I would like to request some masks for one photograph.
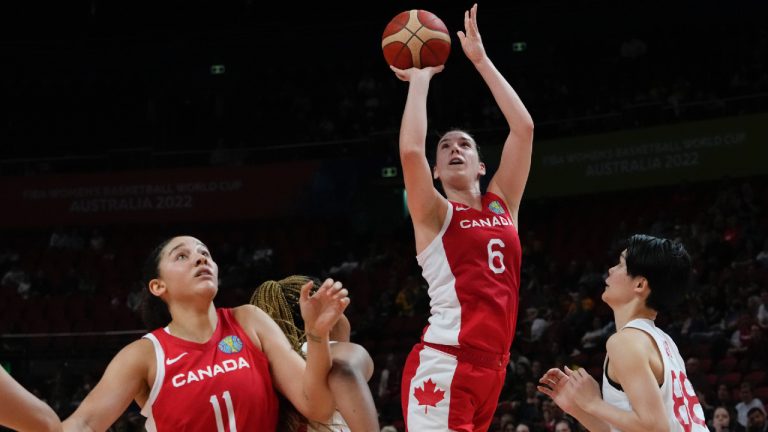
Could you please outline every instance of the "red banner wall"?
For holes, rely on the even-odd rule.
[[[143,222],[191,222],[235,220],[296,214],[307,197],[310,183],[320,163],[310,161],[267,165],[255,167],[182,169],[104,174],[44,176],[0,178],[0,223],[4,228],[15,227]]]

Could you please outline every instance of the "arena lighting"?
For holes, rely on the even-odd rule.
[[[211,65],[210,70],[211,75],[221,75],[225,73],[225,65],[221,64],[213,64],[215,65]]]
[[[512,44],[512,48],[513,52],[522,52],[526,50],[527,48],[527,43],[523,41],[519,41],[521,42],[515,42]]]

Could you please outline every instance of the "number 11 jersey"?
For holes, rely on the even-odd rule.
[[[148,432],[182,431],[231,432],[242,431],[274,431],[277,423],[278,403],[271,379],[267,358],[252,342],[244,332],[229,309],[219,308],[217,312],[217,327],[208,342],[196,343],[178,338],[170,334],[166,328],[161,328],[143,336],[153,342],[157,368],[155,379],[147,401],[141,413],[148,418],[145,425]]]

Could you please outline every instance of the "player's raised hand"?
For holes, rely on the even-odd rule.
[[[483,59],[486,54],[478,28],[477,21],[477,4],[474,4],[470,10],[465,11],[464,22],[465,32],[459,31],[457,32],[462,48],[467,58],[473,63],[477,63]]]
[[[409,82],[418,77],[424,77],[429,79],[436,74],[442,72],[444,68],[444,64],[439,66],[419,68],[399,69],[394,66],[390,66],[390,69],[394,72],[398,79],[404,81]]]
[[[310,291],[314,284],[310,281],[302,287],[300,295],[300,307],[302,317],[305,323],[305,327],[307,332],[319,337],[324,337],[328,335],[331,329],[336,323],[343,313],[350,301],[347,290],[343,287],[341,282],[328,278],[324,282],[316,292],[310,295]]]

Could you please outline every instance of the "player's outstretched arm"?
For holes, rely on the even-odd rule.
[[[23,431],[61,431],[62,427],[60,419],[48,405],[33,395],[12,378],[4,369],[0,368],[0,425]]]
[[[140,339],[123,348],[113,359],[107,367],[100,381],[86,397],[72,415],[65,420],[63,424],[65,431],[81,432],[86,431],[105,431],[123,414],[133,400],[141,394],[148,394],[148,385],[146,379],[148,375],[150,362],[154,362],[154,349],[150,340]]]

